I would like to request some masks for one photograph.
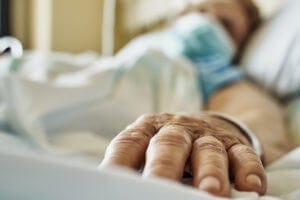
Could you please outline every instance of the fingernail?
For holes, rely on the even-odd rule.
[[[254,174],[251,174],[246,177],[246,182],[251,185],[251,186],[260,188],[262,185],[260,178],[260,177]]]
[[[211,192],[217,192],[221,189],[221,185],[220,181],[216,178],[212,176],[207,176],[209,177],[204,178],[200,183],[198,188],[202,190],[208,191]]]

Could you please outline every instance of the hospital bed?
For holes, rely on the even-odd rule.
[[[74,57],[66,54],[50,54],[56,59],[52,60],[36,60],[37,65],[46,64],[51,76],[44,76],[44,71],[35,70],[36,74],[23,71],[33,80],[42,83],[46,80],[56,84],[44,84],[41,88],[31,87],[32,82],[28,81],[20,76],[15,76],[7,82],[10,87],[8,91],[26,91],[24,98],[17,93],[9,93],[11,97],[19,97],[10,99],[11,107],[15,109],[22,108],[18,114],[9,117],[14,123],[14,129],[9,129],[2,118],[6,118],[5,112],[1,112],[0,119],[2,130],[0,134],[0,199],[113,199],[128,199],[132,200],[149,199],[220,199],[182,184],[159,179],[146,180],[141,178],[139,174],[123,169],[117,169],[97,170],[97,166],[100,162],[111,136],[105,135],[101,137],[95,136],[92,129],[87,132],[80,132],[60,137],[53,133],[60,132],[60,120],[53,121],[53,116],[61,116],[67,118],[74,114],[81,114],[82,119],[87,116],[77,107],[91,106],[97,100],[102,99],[101,95],[91,99],[87,99],[83,104],[76,102],[70,107],[64,107],[63,112],[52,112],[48,115],[42,117],[41,121],[47,121],[50,127],[45,127],[51,135],[50,144],[55,144],[56,148],[49,144],[49,138],[39,132],[41,127],[37,124],[30,120],[38,118],[40,113],[60,107],[63,100],[80,99],[67,84],[73,83],[82,84],[88,83],[88,78],[98,78],[90,75],[106,69],[92,66],[85,71],[81,66],[96,62],[98,67],[112,61],[104,59],[99,60],[95,54],[85,54]],[[267,196],[261,197],[254,193],[243,193],[232,190],[233,198],[246,199],[300,199],[300,149],[298,148],[274,163],[267,168],[268,186]],[[28,112],[27,107],[27,97],[35,92],[42,92],[40,96],[34,105],[34,112]],[[116,127],[124,127],[127,121],[117,120],[114,124],[110,124],[111,130],[102,130],[102,132],[117,132]],[[59,94],[59,100],[44,98],[51,90],[55,95]],[[13,57],[19,58],[22,53],[15,40],[16,49]],[[29,53],[27,58],[42,58],[42,54]],[[86,91],[87,96],[94,93],[95,88],[90,88],[90,92],[82,86],[81,91]],[[92,127],[106,122],[92,121],[86,125]],[[72,125],[76,127],[74,120],[82,120],[72,118],[66,126]],[[105,119],[100,115],[89,115],[95,119]],[[59,87],[63,85],[65,90],[57,91],[54,86]],[[60,63],[60,72],[55,68],[55,64]],[[101,83],[109,87],[108,79]],[[116,116],[105,113],[107,118]],[[21,78],[22,82],[15,82],[16,78]],[[68,150],[59,148],[67,145]],[[20,135],[16,132],[24,132],[24,135]],[[44,102],[51,102],[51,107]],[[28,130],[35,130],[34,135]],[[118,103],[108,105],[115,107]],[[34,145],[39,141],[40,146]],[[85,74],[84,78],[78,74]],[[11,67],[12,71],[18,68]],[[68,90],[67,96],[63,93]],[[2,94],[1,98],[8,97]],[[13,64],[17,65],[18,59]],[[134,113],[133,118],[139,113]],[[59,79],[55,79],[62,73]],[[70,128],[67,132],[73,132]]]

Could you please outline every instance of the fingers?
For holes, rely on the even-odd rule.
[[[195,134],[193,130],[198,130],[201,120],[195,118],[163,114],[161,115],[145,115],[119,134],[111,143],[107,149],[105,157],[100,167],[115,165],[127,167],[134,169],[139,169],[146,158],[143,174],[144,177],[157,176],[179,181],[182,179],[184,168],[189,157],[190,158],[193,177],[193,185],[198,188],[219,196],[229,196],[230,192],[229,168],[228,164],[230,161],[230,168],[234,181],[236,189],[243,191],[255,191],[263,195],[266,191],[266,178],[261,160],[256,154],[252,148],[245,145],[239,144],[234,145],[226,151],[224,144],[220,140],[213,136],[204,136],[199,138],[199,133]],[[223,139],[229,136],[225,134]]]
[[[254,191],[262,195],[265,194],[267,184],[263,166],[261,161],[258,155],[254,151],[251,147],[245,145],[239,144],[235,145],[228,150],[228,154],[230,162],[231,168],[231,173],[233,176],[236,189],[242,191]]]
[[[166,125],[153,137],[149,145],[146,155],[146,163],[143,174],[144,177],[157,176],[174,180],[181,181],[185,165],[190,153],[192,144],[192,139],[191,134],[187,130],[182,127],[174,125]]]
[[[193,145],[193,149],[191,157],[191,161],[193,176],[193,185],[198,188],[213,194],[223,196],[229,196],[230,192],[230,184],[228,172],[228,162],[227,153],[225,148],[223,144],[215,138],[211,136],[205,136],[196,140]]]
[[[144,160],[144,155],[150,140],[155,133],[157,128],[156,125],[156,115],[144,115],[131,125],[127,129],[123,131],[116,137],[113,140],[108,147],[106,151],[105,157],[100,166],[100,167],[104,167],[110,165],[115,165],[127,167],[135,169],[139,169],[140,165]]]

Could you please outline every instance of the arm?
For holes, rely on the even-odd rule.
[[[143,168],[143,177],[150,177],[157,176],[176,181],[181,181],[184,170],[186,166],[190,167],[193,177],[192,184],[195,187],[219,196],[229,196],[231,188],[230,181],[234,182],[234,186],[237,190],[244,191],[253,191],[263,194],[266,192],[267,182],[263,167],[259,157],[250,146],[248,141],[238,129],[230,123],[212,116],[206,113],[174,114],[162,113],[164,114],[147,114],[140,117],[132,124],[115,137],[108,147],[100,168],[108,168],[115,165],[137,170]],[[240,103],[241,89],[243,89],[242,93],[246,92],[256,99],[253,103],[259,102],[259,105],[270,104],[271,106],[265,116],[271,115],[273,118],[272,112],[278,112],[274,121],[278,120],[278,126],[283,129],[283,122],[278,107],[274,104],[262,93],[255,89],[247,83],[235,83],[232,86],[225,88],[217,93],[209,103],[209,108],[218,111],[223,112],[238,118],[245,122],[256,132],[264,132],[265,125],[259,121],[260,113],[253,113],[253,118],[245,118],[240,115],[241,109],[245,109],[245,113],[250,112],[256,104],[251,104],[246,94],[242,96],[247,97],[243,103]],[[266,160],[270,162],[269,155]],[[283,130],[278,132],[283,133]]]
[[[260,89],[249,83],[249,82],[244,81],[239,83],[231,85],[221,90],[212,97],[208,104],[208,110],[211,110],[225,113],[237,118],[246,123],[257,136],[261,142],[264,150],[266,164],[268,164],[286,153],[292,149],[293,145],[291,141],[289,141],[286,128],[284,121],[284,113],[277,102]]]

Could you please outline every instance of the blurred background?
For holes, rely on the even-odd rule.
[[[163,0],[162,6],[162,0],[0,0],[1,8],[1,36],[7,35],[11,35],[19,39],[22,43],[25,49],[31,49],[43,51],[65,51],[73,53],[80,53],[86,51],[94,51],[101,54],[111,55],[125,45],[129,40],[138,35],[152,30],[168,21],[187,5],[202,0]],[[255,0],[261,9],[265,17],[270,15],[283,0]]]

